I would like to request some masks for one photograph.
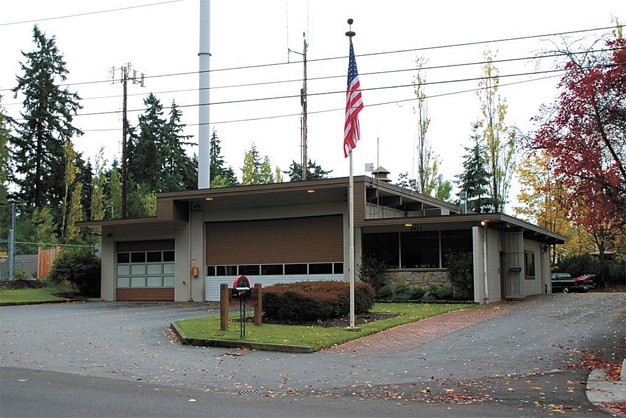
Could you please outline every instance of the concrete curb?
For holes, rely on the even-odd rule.
[[[607,403],[626,403],[626,359],[623,360],[620,380],[609,380],[606,375],[605,371],[600,369],[592,370],[589,374],[587,380],[586,391],[587,399],[593,404],[612,413],[604,404]]]
[[[180,339],[182,344],[198,346],[206,346],[228,348],[240,348],[253,350],[272,351],[292,353],[302,353],[302,354],[315,352],[314,348],[309,346],[301,346],[263,343],[258,343],[242,341],[207,339],[199,339],[189,338],[173,323],[170,324],[172,330]]]

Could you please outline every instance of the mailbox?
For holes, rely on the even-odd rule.
[[[249,279],[244,275],[239,275],[234,279],[232,287],[232,296],[236,298],[244,298],[250,295],[250,291],[251,289]]]

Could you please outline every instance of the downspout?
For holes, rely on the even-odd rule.
[[[192,207],[191,202],[188,202],[188,255],[191,256],[192,246],[192,224],[191,226],[192,220]],[[193,278],[191,269],[193,261],[190,261],[190,265],[188,268],[188,279],[189,283],[188,290],[188,301],[191,302],[193,301],[192,294],[192,286]]]
[[[487,227],[488,221],[481,221],[481,225],[483,226],[483,264],[484,294],[483,303],[489,303],[488,282],[488,264],[487,247],[488,249],[487,240]]]

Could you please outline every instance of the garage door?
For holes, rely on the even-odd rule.
[[[173,240],[161,240],[159,241],[147,241],[121,242],[117,243],[116,266],[117,277],[116,300],[121,301],[174,301],[175,273],[175,253]]]

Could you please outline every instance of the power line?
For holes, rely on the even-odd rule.
[[[390,51],[383,51],[361,54],[358,57],[374,56],[431,50],[471,46],[486,44],[508,42],[546,37],[551,37],[614,29],[614,26],[607,27],[584,29],[546,34],[519,36],[521,37],[504,38],[488,40],[449,44]],[[229,67],[208,70],[209,73],[218,72],[265,68],[302,63],[298,61],[283,62],[260,64],[255,64],[243,66]],[[194,75],[202,73],[202,71],[187,71],[183,72],[169,73],[146,76],[145,78],[148,79]],[[109,79],[105,80],[98,80],[60,84],[59,87],[65,87],[94,84],[110,83]],[[347,58],[345,56],[339,56],[335,57],[329,57],[307,60],[310,62],[317,62],[328,61]],[[13,90],[12,89],[0,89],[0,92]],[[183,0],[172,0],[172,2],[177,1],[185,1]]]
[[[24,24],[29,23],[35,23],[45,21],[57,20],[100,14],[108,13],[127,10],[141,8],[164,5],[164,4],[175,3],[185,1],[183,0],[168,0],[170,1],[165,1],[154,3],[110,9],[89,12],[79,13],[68,15],[59,16],[27,20],[20,21],[8,22],[0,23],[0,27],[3,26],[8,26]]]
[[[212,125],[226,124],[233,123],[248,122],[262,120],[267,120],[283,118],[300,116],[300,113],[292,113],[286,114],[237,119],[234,119],[222,121],[215,121],[209,123]],[[425,99],[430,99],[474,92],[484,89],[484,87],[478,87],[470,89],[460,90],[450,92],[431,95],[427,95]],[[560,75],[552,75],[544,77],[536,78],[507,83],[501,83],[498,87],[505,87],[527,83],[545,80],[558,77]],[[415,101],[416,97],[405,99],[401,99],[375,103],[369,103],[366,107],[375,107],[393,104]],[[336,108],[332,109],[328,109],[315,111],[309,111],[309,114],[319,114],[345,110],[345,108]],[[104,128],[102,129],[88,129],[84,132],[95,132],[118,131],[121,129],[117,128]],[[190,127],[199,126],[199,122],[192,124],[185,124],[185,126]]]
[[[432,66],[403,68],[372,72],[363,72],[359,75],[363,77],[374,75],[381,75],[422,70],[436,70],[490,64],[498,64],[512,62],[556,58],[564,56],[593,53],[600,53],[614,50],[614,48],[604,48],[585,51],[573,52],[555,52],[550,54],[538,56],[529,56],[467,62],[447,64]],[[261,86],[300,82],[303,80],[299,79],[288,79],[286,80],[277,80],[262,82],[252,82],[209,87],[209,89],[222,89]],[[198,87],[194,88],[151,92],[154,94],[168,94],[198,91]],[[308,77],[308,81],[316,81],[327,80],[337,78],[344,78],[346,74],[314,77]],[[106,95],[108,96],[82,97],[81,100],[90,100],[120,98],[120,95]],[[20,102],[4,103],[5,106],[19,105],[23,103]],[[127,96],[140,96],[145,95],[142,93],[134,93]]]

